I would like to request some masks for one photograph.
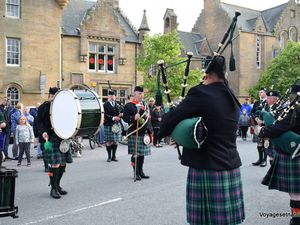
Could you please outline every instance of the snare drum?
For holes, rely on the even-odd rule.
[[[67,139],[72,137],[79,136],[94,135],[99,131],[104,119],[104,111],[103,104],[100,97],[92,90],[87,89],[85,90],[62,90],[57,93],[54,98],[51,104],[50,111],[50,118],[52,126],[56,135],[63,139]]]

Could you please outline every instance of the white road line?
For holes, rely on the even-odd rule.
[[[54,219],[68,215],[77,213],[78,212],[86,210],[97,207],[102,206],[116,202],[120,201],[123,199],[121,198],[116,198],[111,200],[103,202],[93,205],[85,207],[84,207],[70,211],[66,212],[66,213],[54,215],[45,217],[45,218],[38,220],[30,222],[21,225],[23,225],[36,224],[42,222]]]

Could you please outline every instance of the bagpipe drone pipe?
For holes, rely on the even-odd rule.
[[[300,135],[292,131],[288,131],[275,138],[271,138],[270,140],[273,145],[278,148],[285,153],[292,156],[292,158],[294,158],[299,150],[300,148]],[[278,114],[277,113],[276,111],[269,112],[265,110],[258,111],[259,118],[263,121],[266,126],[268,126],[274,124],[278,121],[282,121],[287,115],[290,111],[295,109],[295,107],[300,105],[300,92],[298,92],[296,98],[292,101],[290,103],[287,108],[285,108],[281,114],[276,118],[274,115]]]
[[[201,117],[191,118],[185,119],[178,123],[172,132],[171,136],[176,142],[179,155],[180,156],[178,145],[182,146],[187,149],[200,149],[205,140],[207,136],[208,131]],[[237,17],[241,15],[239,12],[235,12],[235,15],[229,27],[223,37],[221,41],[218,45],[218,49],[214,54],[207,67],[206,66],[205,74],[213,67],[217,57],[221,55],[224,51],[228,44],[232,45],[233,37],[237,21]],[[158,61],[159,69],[158,74],[162,74],[162,80],[164,88],[164,92],[166,96],[168,104],[171,110],[175,107],[173,102],[171,101],[170,92],[171,92],[168,86],[166,71],[167,67],[162,59]],[[188,52],[187,56],[187,60],[180,62],[186,62],[186,66],[184,80],[182,87],[181,95],[179,98],[181,102],[184,98],[184,96],[187,85],[187,81],[189,72],[189,68],[192,56],[192,54]],[[233,71],[235,70],[234,58],[231,55],[230,62],[230,70]],[[234,97],[236,102],[238,100]]]

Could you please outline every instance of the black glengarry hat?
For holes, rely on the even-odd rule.
[[[143,89],[143,87],[139,86],[138,86],[137,85],[134,89],[134,91],[141,92],[145,91]]]
[[[55,87],[50,87],[49,90],[49,94],[53,95],[57,94],[55,93],[59,91],[59,88]]]
[[[222,56],[218,56],[210,62],[205,70],[206,75],[207,74],[211,72],[217,73],[216,74],[220,77],[225,77],[226,69],[226,62],[224,57]]]
[[[109,91],[108,89],[108,95],[115,95],[115,92],[114,91],[110,89]]]
[[[279,97],[279,92],[274,90],[271,90],[267,92],[266,95],[269,96]]]

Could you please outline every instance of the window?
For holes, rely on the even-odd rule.
[[[6,15],[9,17],[20,18],[20,0],[6,0]]]
[[[288,39],[288,35],[287,32],[283,31],[280,33],[280,38],[279,36],[280,40],[280,45],[281,49],[284,49]]]
[[[261,69],[261,36],[257,36],[256,41],[256,65],[257,69]]]
[[[119,103],[124,105],[128,97],[128,89],[113,89],[114,93],[115,91],[116,97],[116,101],[119,102]],[[108,89],[106,88],[107,89],[102,89],[102,100],[103,102],[107,101],[108,95]]]
[[[106,44],[90,43],[89,48],[89,71],[99,72],[114,73],[115,71],[115,47],[114,45]]]
[[[295,41],[296,43],[297,39],[297,31],[295,27],[290,27],[289,30],[289,40]]]
[[[295,10],[291,9],[290,12],[290,16],[291,18],[295,18],[296,14]]]
[[[6,42],[7,62],[6,60],[7,65],[14,65],[19,66],[20,64],[20,39],[8,38],[7,38]]]
[[[5,96],[9,97],[11,105],[14,107],[16,106],[20,99],[19,96],[20,98],[19,94],[19,90],[15,87],[9,87],[7,90],[7,95]]]

